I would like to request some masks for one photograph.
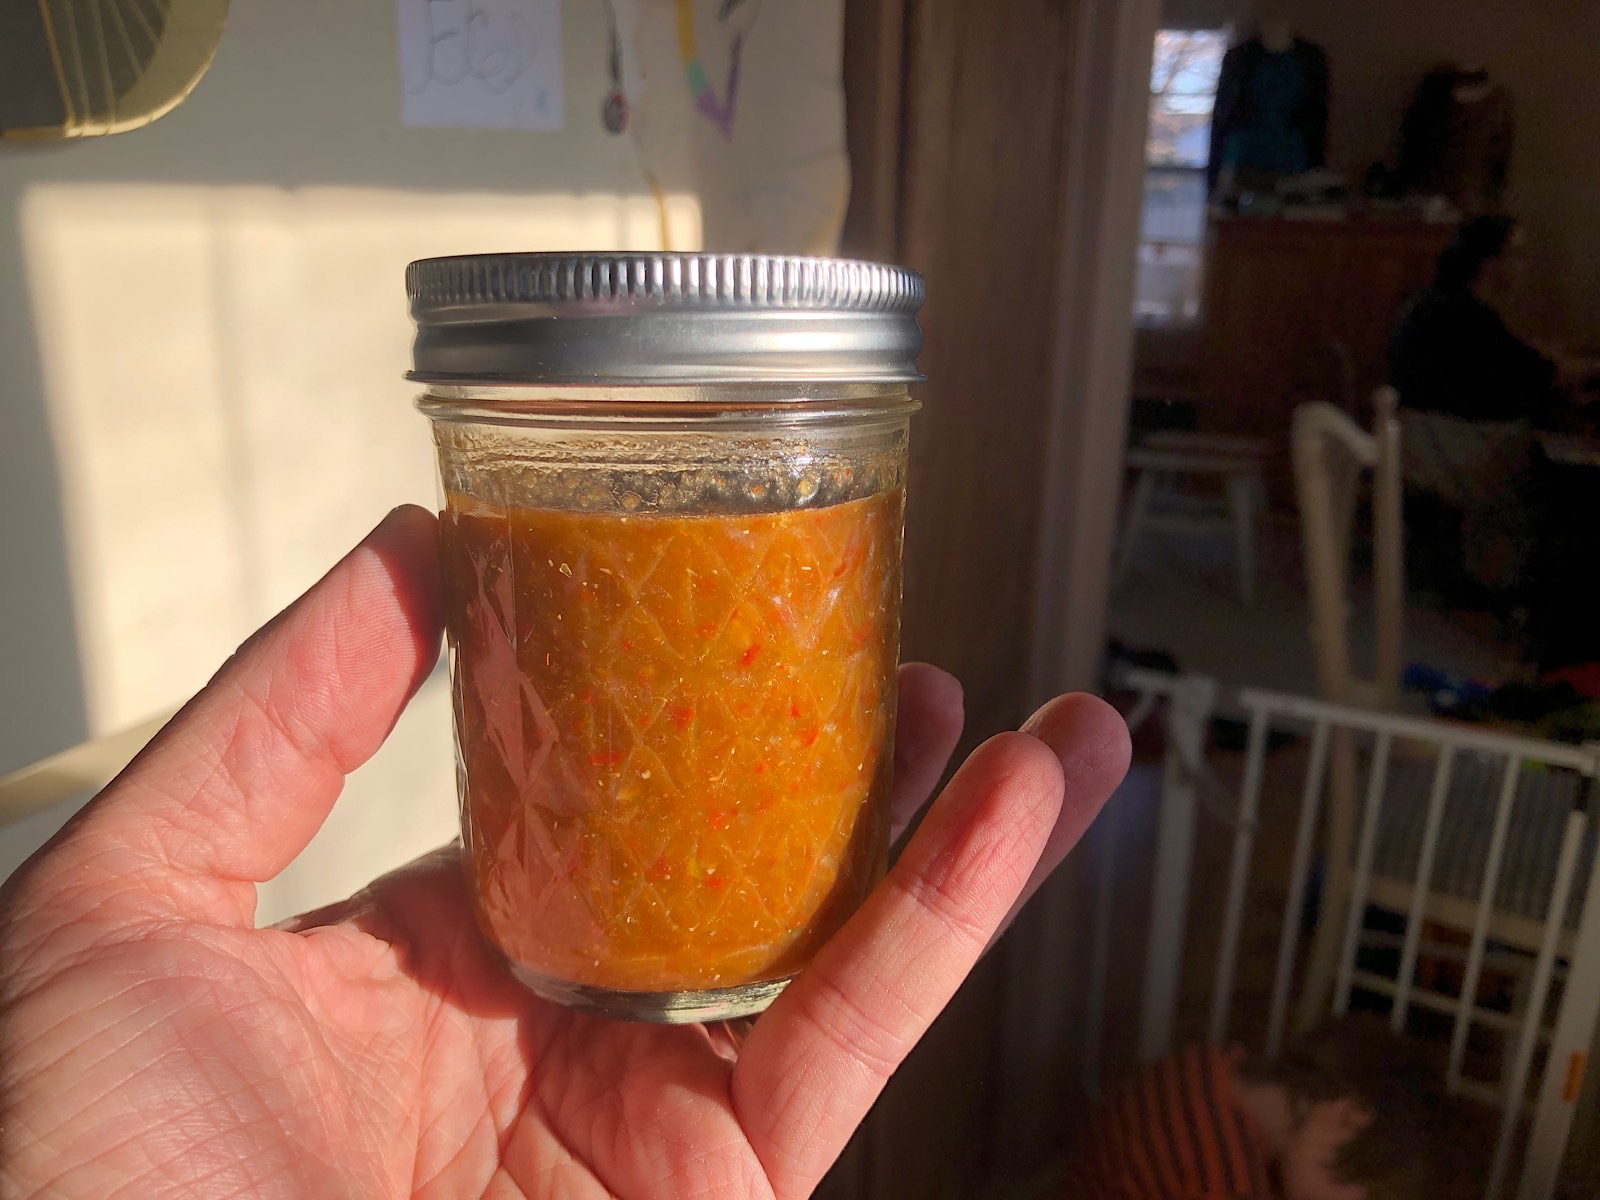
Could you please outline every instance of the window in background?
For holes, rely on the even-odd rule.
[[[1212,114],[1222,62],[1228,40],[1226,30],[1167,30],[1159,31],[1154,48],[1146,155],[1147,169],[1138,253],[1134,314],[1139,325],[1183,324],[1195,321],[1199,316],[1207,197],[1206,176]]]

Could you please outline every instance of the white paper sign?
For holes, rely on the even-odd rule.
[[[400,63],[403,82],[402,120],[409,126],[558,131],[563,126],[559,0],[397,0]]]

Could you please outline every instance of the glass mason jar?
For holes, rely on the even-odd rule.
[[[442,487],[441,542],[465,864],[478,922],[521,981],[545,998],[611,1016],[656,1021],[702,1021],[760,1011],[857,907],[886,869],[901,577],[902,518],[922,279],[910,271],[866,263],[767,256],[517,254],[418,261],[408,269],[420,409],[432,420]]]

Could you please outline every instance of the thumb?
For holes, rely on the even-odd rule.
[[[395,510],[309,591],[246,642],[124,771],[15,877],[6,892],[22,889],[35,909],[61,922],[91,910],[100,918],[176,917],[244,926],[254,923],[255,883],[275,876],[302,850],[326,818],[347,774],[376,751],[437,657],[440,620],[435,518],[423,509],[409,505]]]

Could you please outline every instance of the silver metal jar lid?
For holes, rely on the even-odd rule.
[[[426,259],[409,264],[405,279],[416,331],[410,380],[442,384],[494,383],[647,385],[734,382],[911,382],[921,379],[914,361],[923,341],[915,318],[925,296],[922,276],[904,268],[857,261],[784,256],[663,253],[515,253]]]

